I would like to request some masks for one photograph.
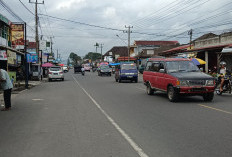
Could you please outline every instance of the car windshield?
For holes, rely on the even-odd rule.
[[[101,69],[107,70],[111,68],[108,66],[101,66]]]
[[[198,67],[191,61],[169,61],[171,62],[167,62],[166,66],[167,70],[167,72],[171,73],[174,72],[196,72],[200,71]]]
[[[52,67],[51,66],[50,71],[60,71],[62,69],[59,67]]]
[[[136,65],[134,64],[122,64],[122,65],[121,69],[128,70],[133,69],[137,69]]]

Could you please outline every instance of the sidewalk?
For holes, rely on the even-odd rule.
[[[26,90],[25,87],[25,81],[21,81],[20,83],[19,81],[19,85],[17,84],[16,83],[12,90],[12,98],[16,95],[25,90]],[[47,78],[43,78],[43,80],[41,81],[29,81],[28,84],[28,89],[30,89],[41,84],[42,82],[46,82],[47,80]],[[4,104],[3,91],[4,90],[0,90],[0,103],[1,105]]]

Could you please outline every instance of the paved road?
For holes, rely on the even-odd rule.
[[[66,74],[65,82],[50,82],[44,83],[30,90],[24,92],[13,98],[13,110],[9,112],[0,112],[0,156],[3,157],[67,157],[134,157],[138,156],[145,157],[197,157],[232,157],[232,96],[228,95],[216,96],[212,103],[204,103],[201,97],[190,97],[184,98],[178,103],[170,103],[164,93],[157,93],[152,96],[146,95],[141,79],[139,83],[116,83],[113,77],[100,77],[95,73],[86,73],[85,77],[79,74],[73,74],[71,71]]]

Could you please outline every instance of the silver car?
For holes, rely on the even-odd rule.
[[[64,73],[62,67],[58,66],[53,66],[55,67],[50,67],[48,73],[48,78],[49,82],[53,80],[54,79],[62,79],[60,80],[64,81]]]

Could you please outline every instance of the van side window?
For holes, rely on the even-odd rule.
[[[160,62],[159,69],[160,71],[160,69],[164,69],[164,63],[162,62]]]
[[[152,63],[153,62],[147,62],[146,69],[144,70],[149,71],[150,71],[150,70]]]
[[[151,71],[158,72],[159,71],[159,67],[160,63],[158,62],[153,62],[151,67]]]

